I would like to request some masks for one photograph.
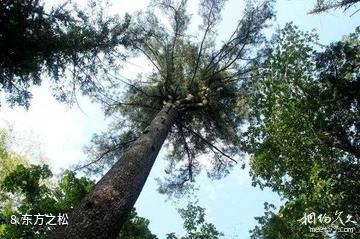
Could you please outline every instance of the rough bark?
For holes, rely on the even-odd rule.
[[[85,197],[69,216],[68,225],[56,228],[49,238],[54,239],[62,239],[66,238],[77,239],[107,239],[116,238],[130,211],[133,207],[144,185],[157,156],[167,135],[177,116],[177,113],[172,104],[166,104],[153,120],[143,133],[130,147],[118,161],[100,181],[96,185],[94,190]]]

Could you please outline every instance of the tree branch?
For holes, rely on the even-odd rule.
[[[187,127],[179,122],[180,125],[191,133],[199,138],[211,147],[216,150],[221,154],[232,161],[236,163],[238,162],[230,156],[225,153],[213,144],[211,143],[207,140],[200,134]]]
[[[161,75],[161,71],[160,68],[153,60],[147,52],[138,46],[134,45],[134,49],[135,48],[142,52],[146,57],[158,71]]]
[[[193,174],[192,170],[193,164],[193,157],[191,153],[185,138],[184,133],[181,125],[179,128],[179,131],[184,142],[184,147],[187,154],[188,160],[188,169],[190,182],[193,182]]]
[[[135,141],[137,139],[133,139],[119,144],[118,144],[113,148],[111,148],[102,153],[99,157],[92,161],[82,166],[80,166],[71,171],[74,171],[72,172],[78,171],[85,168],[89,167],[89,166],[98,162],[105,157],[105,156],[114,151],[131,143]]]
[[[208,33],[212,24],[208,17],[208,23],[202,39],[200,46],[199,52],[197,58],[194,72],[192,77],[190,81],[190,86],[191,86],[194,80],[198,69],[201,56],[201,55],[203,48],[204,43],[206,39]],[[212,12],[214,7],[214,3],[213,3],[210,10],[208,14],[208,16],[211,15]]]

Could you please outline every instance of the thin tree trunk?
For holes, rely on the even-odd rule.
[[[136,140],[104,177],[97,183],[93,191],[88,194],[69,216],[68,225],[57,227],[48,238],[55,239],[63,239],[67,238],[76,239],[109,239],[116,238],[130,211],[133,207],[144,185],[161,147],[169,132],[171,127],[174,123],[177,113],[172,104],[166,104],[163,108],[156,116],[140,137]]]

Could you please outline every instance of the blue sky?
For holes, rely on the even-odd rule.
[[[37,150],[41,152],[42,158],[52,166],[55,172],[60,172],[60,168],[64,168],[85,158],[81,148],[88,143],[92,134],[106,129],[106,125],[110,122],[105,119],[98,105],[91,104],[87,98],[79,98],[81,109],[76,106],[72,107],[56,102],[52,97],[48,86],[45,83],[42,87],[33,87],[34,96],[29,111],[18,108],[10,109],[4,106],[0,109],[0,128],[11,124],[21,143],[15,146],[16,149],[26,153],[34,151],[33,144],[26,143],[29,139],[36,142]],[[226,238],[249,238],[248,231],[254,227],[255,223],[254,216],[259,216],[263,214],[263,203],[267,201],[277,205],[281,204],[278,196],[269,190],[262,191],[251,186],[251,180],[246,169],[235,168],[229,176],[219,181],[211,181],[202,175],[197,181],[200,190],[196,193],[201,206],[206,207],[208,219],[216,225],[218,229],[226,234]],[[303,30],[310,30],[315,29],[319,35],[319,43],[326,44],[341,39],[342,36],[351,32],[359,25],[360,13],[350,17],[351,12],[333,11],[317,15],[307,15],[314,1],[308,0],[279,0],[276,5],[277,16],[269,33],[274,29],[283,26],[287,22],[292,21]],[[162,150],[156,162],[145,186],[136,204],[139,214],[151,220],[150,229],[162,239],[169,232],[182,232],[181,220],[176,211],[177,207],[185,205],[186,200],[174,201],[166,201],[166,196],[161,195],[156,192],[157,185],[154,179],[163,173],[165,151]],[[228,0],[223,13],[223,21],[219,26],[219,37],[227,38],[236,24],[236,19],[240,18],[245,2],[241,0]],[[148,1],[142,0],[113,0],[112,12],[135,11],[145,7]],[[137,62],[123,74],[133,76],[140,72],[149,70],[147,63],[142,64]],[[190,12],[196,13],[197,1],[191,0],[189,6]],[[60,0],[53,1],[47,0],[47,7]],[[80,4],[87,1],[82,0]]]

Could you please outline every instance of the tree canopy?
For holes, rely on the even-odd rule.
[[[0,234],[1,238],[37,239],[46,238],[48,234],[53,228],[53,226],[47,226],[45,220],[36,219],[34,215],[54,215],[65,214],[71,211],[74,206],[81,201],[84,197],[95,185],[94,181],[84,177],[80,178],[70,171],[66,171],[61,174],[58,182],[54,182],[54,177],[48,165],[31,165],[26,157],[17,154],[9,150],[11,144],[13,140],[9,129],[0,129],[0,136]],[[218,238],[223,235],[216,228],[213,224],[205,222],[205,208],[200,207],[196,202],[190,202],[187,207],[183,209],[178,210],[184,222],[184,228],[187,234],[180,239],[196,238]],[[117,238],[118,239],[157,239],[158,237],[151,232],[149,228],[150,220],[139,216],[134,207]],[[23,224],[24,215],[30,215],[31,222]],[[177,238],[174,233],[168,233],[169,238]],[[17,220],[20,224],[13,224]]]
[[[97,173],[111,169],[97,184],[86,178],[76,178],[74,172],[67,171],[56,186],[48,181],[52,174],[47,165],[22,165],[23,158],[5,149],[4,135],[0,133],[1,179],[1,222],[11,215],[46,213],[72,212],[71,223],[64,229],[59,227],[49,238],[60,238],[75,236],[109,238],[156,238],[149,229],[149,221],[138,216],[133,208],[162,145],[166,143],[168,165],[165,178],[159,179],[159,192],[178,197],[188,191],[195,179],[204,169],[211,179],[219,179],[227,175],[245,152],[251,154],[250,171],[254,186],[269,187],[287,200],[277,213],[272,205],[265,204],[265,215],[257,218],[259,225],[252,232],[252,238],[315,238],[321,237],[353,238],[353,234],[329,233],[312,234],[299,220],[307,213],[313,212],[334,215],[340,213],[354,216],[353,226],[359,229],[359,193],[360,127],[359,29],[342,40],[325,47],[317,43],[317,34],[301,31],[292,24],[288,24],[268,42],[262,32],[274,16],[273,1],[247,1],[242,17],[227,41],[219,43],[217,29],[226,0],[200,0],[198,13],[201,19],[199,38],[190,34],[191,15],[187,11],[187,0],[151,0],[147,10],[126,18],[108,17],[93,0],[89,11],[83,11],[64,3],[47,13],[40,0],[4,1],[0,9],[0,83],[10,105],[17,104],[28,107],[31,96],[29,86],[40,84],[44,72],[50,77],[58,100],[74,98],[78,90],[102,104],[106,115],[115,119],[107,131],[94,137],[88,150],[91,160],[75,170],[85,169]],[[205,209],[195,205],[188,205],[187,209],[179,209],[187,235],[179,238],[174,232],[167,235],[167,239],[218,238],[223,236],[213,224],[205,222]],[[127,56],[143,56],[152,66],[153,72],[130,79],[123,78],[119,67]],[[52,227],[21,226],[3,224],[0,232],[4,238],[45,238]],[[359,1],[317,1],[313,13],[339,8],[348,9]],[[338,221],[333,227],[341,226]]]
[[[314,9],[309,12],[312,14],[313,14],[327,11],[333,9],[341,8],[345,10],[343,11],[349,10],[352,6],[356,6],[356,4],[360,1],[358,0],[316,0],[315,3]],[[352,15],[358,12],[358,9],[357,11],[352,14]]]
[[[11,142],[11,134],[10,130],[6,129],[0,129],[0,160],[1,158],[0,165],[0,182],[2,182],[7,175],[19,164],[23,164],[26,165],[26,161],[22,156],[12,152],[9,150],[9,146]]]
[[[178,237],[175,233],[168,233],[166,239],[191,239],[195,238],[204,239],[217,239],[221,238],[225,235],[218,231],[214,225],[214,224],[206,222],[205,218],[206,214],[205,213],[205,209],[195,204],[189,203],[186,208],[178,210],[184,222],[183,224],[186,231],[187,235],[182,237]]]
[[[151,32],[151,36],[142,40],[136,40],[133,46],[137,53],[144,56],[153,66],[153,72],[139,79],[127,81],[128,89],[123,96],[113,88],[107,97],[101,98],[108,116],[116,116],[116,121],[105,134],[94,136],[93,147],[88,149],[94,161],[85,166],[96,173],[107,165],[112,165],[132,142],[144,132],[151,121],[166,102],[173,102],[179,114],[167,139],[168,153],[167,158],[169,165],[166,171],[169,175],[161,184],[159,191],[171,195],[183,192],[200,172],[202,165],[198,156],[206,154],[214,168],[207,173],[211,178],[216,179],[225,176],[236,161],[232,156],[239,155],[239,128],[246,117],[247,110],[241,81],[248,76],[250,65],[261,58],[262,54],[254,51],[264,43],[262,31],[273,16],[272,1],[267,1],[258,4],[247,2],[243,18],[239,20],[235,30],[227,41],[218,50],[216,46],[216,28],[221,19],[221,14],[225,1],[213,0],[204,0],[200,2],[199,13],[202,19],[200,27],[202,34],[197,43],[187,31],[191,20],[186,7],[186,1],[152,1],[147,11],[137,15],[135,29],[141,29],[145,32]],[[157,9],[165,16],[169,23],[161,22]],[[125,83],[115,75],[122,75],[119,73],[108,77]]]
[[[130,22],[130,17],[126,16],[124,21],[117,17],[109,17],[97,6],[95,1],[91,1],[89,9],[82,10],[65,3],[47,12],[40,0],[5,0],[1,2],[0,12],[0,86],[2,91],[6,93],[7,101],[12,105],[19,105],[28,107],[31,96],[29,87],[33,85],[40,85],[43,77],[42,73],[46,73],[53,83],[54,93],[58,99],[63,100],[73,97],[74,89],[88,94],[96,89],[96,84],[92,76],[97,73],[100,60],[110,63],[121,57],[117,48],[121,46],[126,46],[128,39],[126,32]]]
[[[52,174],[47,165],[31,165],[26,167],[21,164],[12,168],[11,172],[7,175],[1,183],[2,195],[0,199],[0,236],[5,239],[10,238],[38,239],[47,238],[48,233],[54,228],[41,223],[31,216],[32,221],[28,225],[22,224],[25,221],[21,221],[24,215],[56,215],[68,213],[94,186],[94,182],[84,177],[78,178],[72,173],[68,171],[64,173],[57,185],[52,184],[49,180]],[[179,209],[179,213],[184,221],[184,227],[187,233],[184,237],[177,237],[174,232],[167,235],[167,239],[189,239],[193,238],[214,239],[219,238],[224,235],[219,232],[213,224],[205,222],[205,209],[195,204],[190,204],[184,209]],[[150,220],[139,216],[134,208],[129,215],[127,221],[118,235],[117,239],[157,239],[158,237],[151,232],[149,228]],[[9,220],[14,220],[14,215],[21,224],[17,225],[11,224]],[[17,199],[17,203],[9,203],[9,197],[12,200]]]
[[[27,167],[20,164],[14,167],[1,183],[2,197],[0,200],[1,230],[0,232],[1,238],[19,238],[34,239],[47,238],[48,233],[54,227],[43,224],[35,223],[36,219],[31,216],[32,221],[28,225],[22,224],[18,225],[10,223],[14,216],[22,223],[21,218],[25,215],[56,215],[68,213],[94,186],[94,182],[84,177],[78,178],[73,174],[66,171],[56,186],[49,180],[52,174],[47,165],[32,165]],[[117,239],[156,239],[157,237],[151,233],[148,227],[150,221],[138,216],[134,208],[130,214],[127,222],[120,233]],[[10,198],[12,200],[17,199],[17,203],[8,203]]]
[[[318,238],[309,232],[309,227],[300,225],[297,220],[302,218],[305,212],[315,212],[334,216],[338,212],[358,218],[359,204],[359,196],[354,190],[359,187],[360,136],[359,131],[360,122],[359,101],[360,90],[359,65],[359,30],[340,41],[331,44],[323,50],[317,49],[317,34],[301,32],[296,26],[289,24],[276,35],[271,46],[271,54],[254,76],[249,86],[251,98],[250,126],[246,134],[246,146],[253,155],[250,162],[254,185],[271,188],[287,200],[277,215],[269,213],[259,220],[264,225],[262,235],[254,238],[274,238],[275,233],[280,233],[284,236],[290,234],[294,238]],[[352,238],[353,235],[345,234],[338,238]],[[357,224],[352,226],[359,228],[358,219]]]
[[[169,165],[165,171],[170,175],[160,182],[160,192],[178,196],[186,192],[205,164],[199,156],[206,156],[206,164],[213,167],[206,172],[211,179],[223,178],[237,161],[233,157],[241,154],[240,146],[241,130],[247,112],[242,83],[252,69],[251,65],[263,57],[264,51],[256,51],[266,42],[262,32],[274,14],[272,6],[273,1],[254,2],[247,1],[243,16],[238,22],[230,38],[218,47],[216,39],[217,26],[220,20],[225,1],[221,0],[203,0],[199,2],[199,16],[202,18],[200,40],[189,34],[190,16],[187,11],[187,0],[153,0],[146,11],[138,14],[134,28],[149,33],[148,37],[140,39],[135,38],[131,46],[136,53],[146,58],[153,67],[154,71],[135,80],[125,79],[117,72],[104,72],[104,78],[111,82],[111,87],[96,99],[103,104],[107,115],[116,119],[109,131],[94,138],[93,161],[80,168],[90,168],[97,172],[111,167],[95,187],[74,210],[71,216],[71,222],[67,228],[60,228],[52,234],[51,239],[77,236],[102,238],[111,237],[117,234],[143,188],[152,166],[164,142],[169,146],[167,158]],[[124,83],[129,86],[124,93]],[[100,222],[108,225],[100,227]]]

